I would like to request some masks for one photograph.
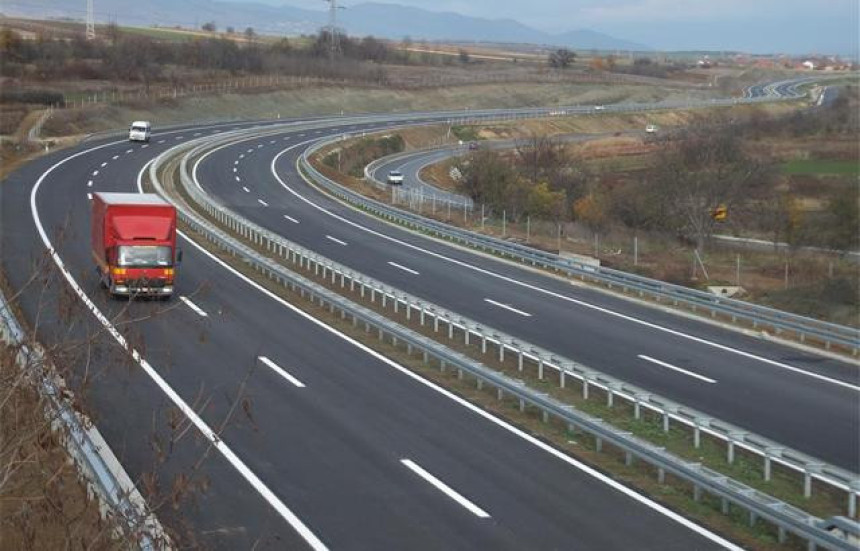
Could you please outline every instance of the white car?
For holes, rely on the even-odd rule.
[[[129,132],[129,141],[138,141],[149,142],[151,135],[151,124],[147,121],[136,121],[131,124]]]
[[[402,185],[404,177],[400,171],[389,171],[387,179],[388,184],[393,185]]]
[[[594,110],[597,111],[601,111],[605,110],[605,106],[603,105],[596,105],[598,106],[594,106]]]
[[[652,124],[648,124],[645,129],[645,132],[649,134],[654,134],[658,132],[660,128],[656,125]]]

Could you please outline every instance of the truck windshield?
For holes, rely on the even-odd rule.
[[[163,267],[170,266],[172,261],[171,248],[167,246],[120,246],[118,249],[118,265],[128,267]]]
[[[140,132],[144,132],[148,129],[146,127],[142,126],[132,126],[131,130],[133,131]]]

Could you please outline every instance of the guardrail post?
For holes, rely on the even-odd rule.
[[[701,427],[705,424],[709,424],[711,420],[710,418],[696,418],[694,421],[694,448],[696,449],[700,448],[701,444]]]
[[[539,380],[543,380],[544,365],[544,360],[543,358],[539,356],[538,359],[538,378]]]
[[[649,394],[635,394],[634,397],[634,419],[638,420],[641,419],[641,407],[642,403],[647,401],[651,398]]]
[[[499,341],[499,363],[503,363],[505,359],[505,346],[500,337],[498,343]]]
[[[849,518],[855,518],[857,514],[857,504],[858,498],[857,493],[860,492],[860,483],[854,482],[849,485],[848,498],[848,504],[847,509]]]
[[[598,452],[602,452],[603,442],[602,438],[598,437],[600,436],[595,436],[595,450]]]
[[[782,448],[776,447],[770,447],[765,449],[764,460],[764,479],[767,483],[771,480],[772,468],[772,455],[780,453],[782,450]]]
[[[481,344],[482,354],[486,354],[487,350],[487,340],[486,336],[483,332],[479,335],[481,339]]]
[[[804,498],[810,498],[812,494],[812,476],[813,472],[817,471],[822,466],[819,464],[806,464],[804,471]]]
[[[464,323],[464,342],[466,346],[470,346],[470,337],[471,331],[468,326]]]
[[[724,515],[728,515],[730,510],[730,505],[729,501],[725,498],[721,498],[721,510]]]
[[[736,440],[742,440],[746,433],[742,432],[730,432],[727,439],[727,461],[729,464],[733,464],[735,458],[735,454]]]

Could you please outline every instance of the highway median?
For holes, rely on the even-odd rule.
[[[790,538],[783,529],[744,514],[705,491],[643,461],[636,461],[629,448],[610,445],[612,441],[582,428],[606,423],[613,434],[630,436],[648,446],[670,452],[683,464],[697,463],[819,516],[856,514],[856,490],[836,489],[810,473],[800,474],[769,455],[763,458],[745,446],[718,437],[703,425],[680,422],[678,417],[630,394],[587,368],[544,352],[530,353],[536,347],[509,341],[491,328],[479,327],[461,317],[376,282],[243,222],[234,224],[234,214],[205,208],[192,195],[187,168],[207,147],[202,147],[189,155],[168,157],[150,170],[150,178],[186,215],[183,229],[191,239],[270,292],[416,372],[439,383],[549,441],[558,448],[583,459],[697,519],[728,533],[753,548],[766,548]],[[589,421],[574,423],[506,389],[519,387]],[[474,371],[456,367],[457,363],[475,365]],[[427,352],[440,348],[447,351],[440,357]],[[371,332],[373,321],[384,324]]]

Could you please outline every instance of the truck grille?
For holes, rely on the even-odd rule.
[[[127,280],[127,286],[132,289],[155,288],[163,288],[166,284],[166,280],[162,278],[155,278],[151,279],[141,278],[142,279]]]

